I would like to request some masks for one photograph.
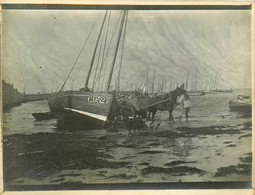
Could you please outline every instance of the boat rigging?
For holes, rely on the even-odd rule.
[[[103,29],[105,28],[106,19],[109,12],[107,10],[105,13],[99,33],[95,45],[87,74],[84,88],[82,88],[78,91],[62,91],[66,82],[70,75],[78,59],[81,54],[82,50],[80,52],[65,81],[59,92],[60,93],[55,94],[49,98],[48,103],[51,111],[54,116],[65,121],[84,123],[87,128],[97,128],[104,127],[107,123],[111,123],[115,116],[117,104],[116,98],[114,93],[110,93],[110,88],[112,77],[113,72],[115,65],[120,43],[121,38],[123,35],[123,30],[125,19],[127,16],[127,10],[121,12],[121,17],[115,49],[113,54],[113,58],[106,86],[105,92],[95,92],[89,90],[89,80],[92,73],[92,69],[95,61],[95,57],[98,50],[99,43],[102,36]],[[86,41],[82,48],[83,49],[85,47]],[[99,58],[101,52],[99,51]],[[95,84],[94,82],[93,89],[94,89]],[[100,46],[100,50],[103,48]],[[95,74],[98,72],[95,70]],[[104,57],[108,54],[106,53]],[[108,37],[107,35],[105,39]]]

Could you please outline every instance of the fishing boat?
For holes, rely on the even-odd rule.
[[[206,94],[211,93],[213,92],[209,90],[205,90],[204,93]]]
[[[191,96],[201,96],[205,95],[205,92],[201,91],[203,92],[189,92],[187,93]]]
[[[251,100],[249,96],[246,96],[238,95],[236,101],[229,101],[229,109],[232,111],[244,113],[249,114],[251,114],[252,110],[252,105]]]
[[[195,82],[194,80],[193,84],[194,85],[190,87],[194,89],[192,91],[192,89],[188,91],[188,94],[191,96],[201,96],[205,95],[205,92],[202,90],[197,90],[197,83],[198,73],[198,69],[196,68]],[[186,89],[188,89],[189,73],[187,74],[186,85]]]
[[[110,85],[118,50],[120,44],[120,40],[123,35],[122,31],[123,31],[124,22],[127,23],[127,11],[122,12],[119,25],[119,29],[117,37],[113,59],[107,81],[105,91],[101,92],[96,92],[90,89],[89,88],[89,79],[91,75],[91,71],[94,63],[95,57],[97,51],[100,38],[104,27],[105,21],[107,15],[107,11],[106,11],[99,33],[91,61],[88,73],[87,74],[85,86],[79,90],[75,91],[72,90],[68,91],[63,91],[64,84],[65,84],[68,78],[65,81],[59,92],[55,94],[48,99],[48,104],[50,109],[54,116],[63,121],[69,122],[80,123],[89,129],[100,128],[104,127],[113,120],[115,114],[115,110],[117,106],[117,102],[115,93],[110,91]],[[70,76],[71,72],[67,75]],[[71,70],[72,72],[73,66]]]
[[[211,91],[213,92],[211,93],[233,93],[233,90],[231,89],[224,89],[226,90],[220,89],[216,89]]]
[[[211,90],[211,92],[216,94],[221,93],[233,93],[233,89],[232,88],[228,89],[227,90],[225,86],[225,89],[219,88],[219,83],[222,83],[219,81],[225,81],[221,79],[220,75],[219,75],[216,73],[214,84],[214,89]]]

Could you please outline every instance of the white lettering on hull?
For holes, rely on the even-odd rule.
[[[68,110],[81,114],[94,118],[104,121],[108,120],[107,119],[107,117],[102,115],[92,113],[84,111],[74,109],[70,108],[65,108],[63,109]]]

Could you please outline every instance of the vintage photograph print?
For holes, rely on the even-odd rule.
[[[251,182],[252,168],[251,59],[251,9],[127,9],[89,9],[10,9],[3,7],[2,14],[2,79],[3,101],[3,181],[5,190],[11,190],[18,186],[25,191],[27,186],[63,186],[67,185],[151,183],[214,182]]]

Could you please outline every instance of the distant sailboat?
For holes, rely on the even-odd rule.
[[[216,75],[214,85],[214,90],[213,88],[212,93],[232,93],[233,92],[232,88],[228,89],[221,89],[218,87],[219,79],[220,81],[220,77],[217,73]]]
[[[198,71],[196,67],[196,73],[195,80],[193,80],[194,88],[194,90],[191,90],[188,92],[190,96],[201,96],[205,95],[204,91],[198,91],[197,88],[197,75]],[[187,75],[187,79],[188,81],[188,77]],[[185,82],[188,83],[188,82],[189,81]]]

